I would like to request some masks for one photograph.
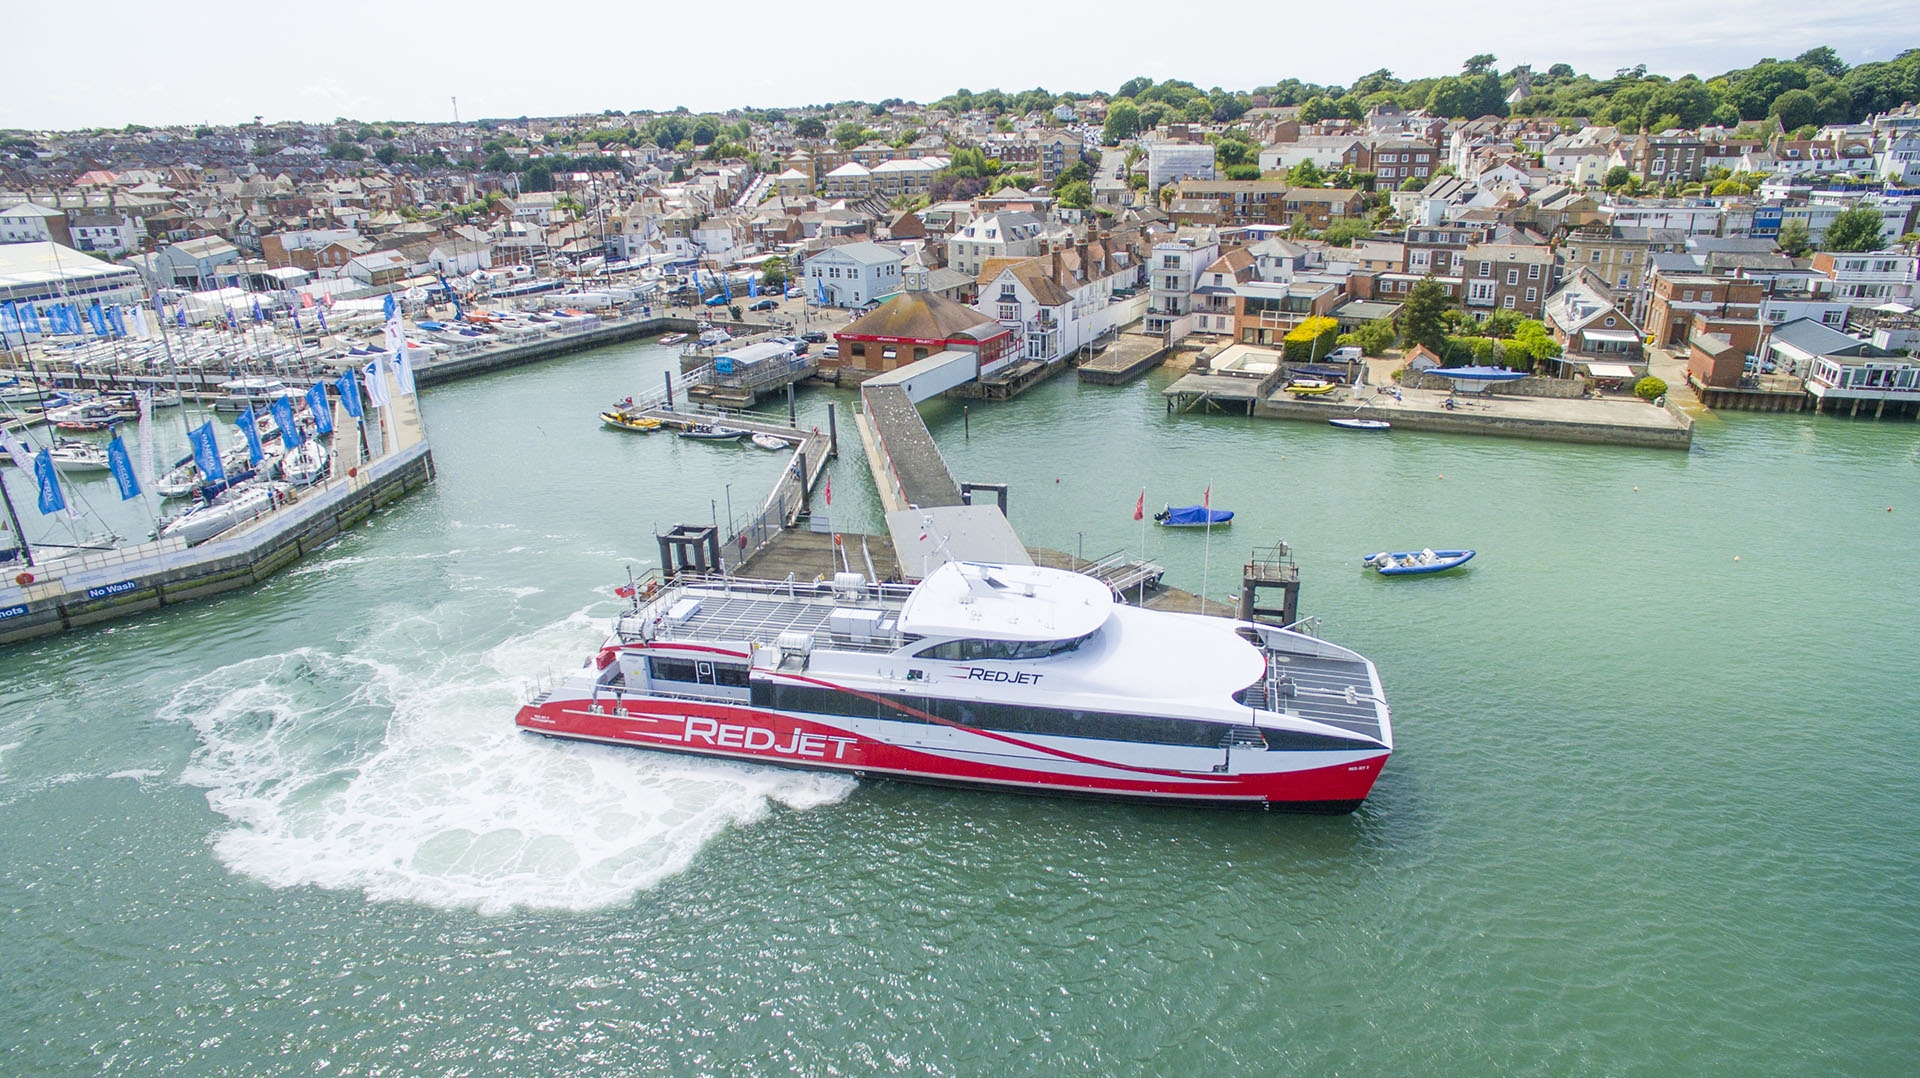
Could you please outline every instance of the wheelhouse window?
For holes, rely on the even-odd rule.
[[[965,639],[948,641],[920,650],[915,657],[949,661],[1000,661],[1037,659],[1070,652],[1078,649],[1091,635],[1064,640],[1014,641],[983,639]]]

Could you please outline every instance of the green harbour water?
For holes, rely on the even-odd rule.
[[[785,456],[598,428],[600,406],[659,386],[671,351],[637,343],[435,388],[423,399],[439,480],[257,590],[0,652],[0,1072],[242,1074],[982,1073],[1903,1074],[1920,1058],[1920,603],[1905,564],[1920,545],[1920,425],[1775,414],[1704,418],[1690,454],[1164,414],[1164,372],[1119,389],[1057,379],[1008,404],[931,402],[922,411],[958,479],[1011,483],[1010,519],[1027,542],[1095,557],[1143,542],[1132,507],[1211,501],[1238,514],[1231,529],[1145,535],[1174,585],[1226,598],[1249,551],[1285,538],[1302,570],[1302,613],[1376,662],[1394,708],[1397,750],[1367,805],[1349,817],[1225,813],[968,793],[537,740],[511,723],[535,681],[580,662],[619,606],[610,589],[655,558],[654,531],[757,510]],[[844,454],[832,471],[837,528],[882,530],[844,393],[807,390],[798,404],[807,424],[837,403]],[[1480,551],[1463,573],[1386,581],[1359,568],[1371,551],[1460,545]]]

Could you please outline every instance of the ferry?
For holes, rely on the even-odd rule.
[[[546,736],[877,777],[1014,792],[1348,813],[1365,801],[1392,750],[1390,711],[1374,666],[1359,654],[1305,633],[1261,623],[1143,609],[1120,602],[1104,582],[1059,569],[950,561],[913,586],[868,583],[858,572],[811,584],[682,574],[629,587],[633,602],[592,657],[517,712],[518,727]]]

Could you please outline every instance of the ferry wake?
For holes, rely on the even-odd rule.
[[[1149,610],[1119,603],[1105,584],[1082,574],[1041,567],[948,562],[915,586],[875,584],[852,572],[808,584],[692,576],[642,584],[605,644],[577,670],[521,709],[516,724],[538,734],[789,766],[997,790],[1339,813],[1351,811],[1366,799],[1392,749],[1390,714],[1376,670],[1364,656],[1310,635],[1261,623]]]

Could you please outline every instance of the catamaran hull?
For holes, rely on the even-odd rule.
[[[1334,814],[1354,811],[1365,799],[1391,753],[1378,747],[1312,751],[1206,750],[1087,739],[1008,735],[997,731],[833,717],[832,721],[750,707],[650,697],[546,700],[521,709],[515,721],[522,729],[548,736],[789,767],[999,791],[1160,803],[1251,807]]]

